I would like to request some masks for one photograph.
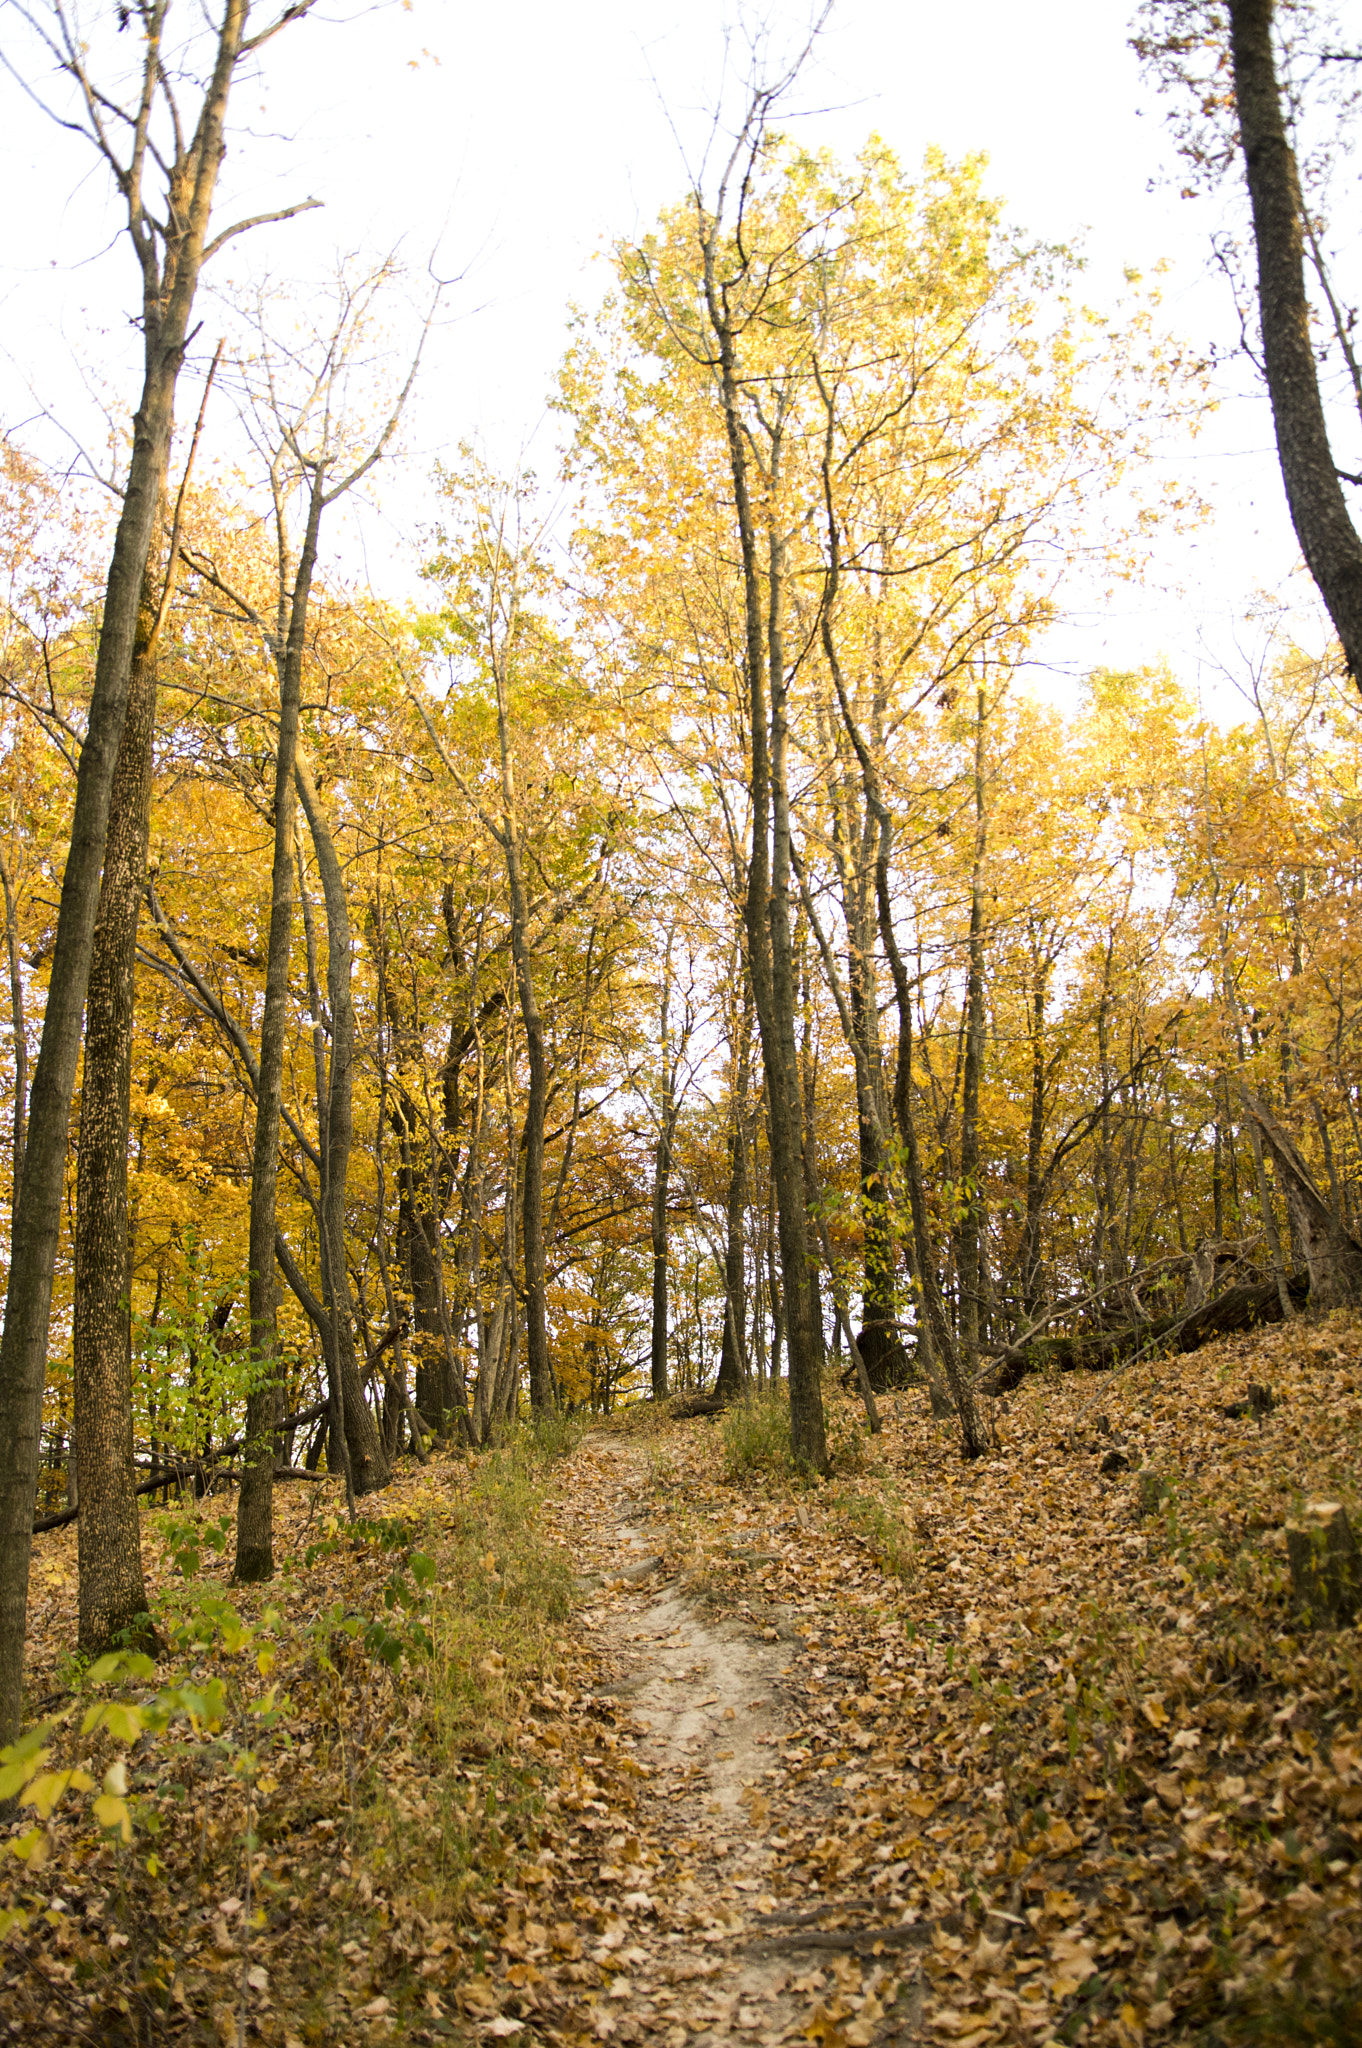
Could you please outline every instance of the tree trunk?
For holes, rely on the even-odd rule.
[[[128,1142],[136,944],[148,842],[157,690],[155,639],[159,594],[149,566],[143,580],[142,604],[123,732],[114,774],[99,912],[94,934],[87,1005],[77,1168],[77,1213],[74,1252],[74,1393],[78,1523],[79,1648],[97,1657],[148,1608],[141,1558],[133,1443],[131,1355],[131,1248],[128,1224]]]
[[[1362,544],[1350,518],[1332,455],[1321,396],[1304,274],[1301,197],[1297,167],[1284,122],[1272,44],[1273,0],[1229,0],[1234,88],[1257,250],[1258,292],[1264,360],[1282,476],[1293,525],[1308,566],[1338,634],[1351,675],[1362,682]]]
[[[974,781],[976,828],[971,880],[971,903],[965,1007],[960,1142],[960,1182],[956,1231],[960,1345],[968,1371],[974,1369],[980,1341],[984,1246],[979,1129],[979,1103],[985,1045],[984,980],[983,877],[987,835],[986,781],[984,764],[986,709],[983,685],[978,686]]]
[[[39,1054],[33,1081],[22,1187],[14,1223],[0,1362],[0,1745],[14,1740],[20,1727],[25,1623],[53,1275],[61,1216],[69,1117],[87,987],[113,776],[124,723],[142,585],[168,462],[175,394],[221,159],[226,106],[247,20],[247,0],[226,0],[211,75],[190,149],[172,183],[172,237],[160,268],[150,247],[144,263],[144,382],[133,426],[133,446],[106,586],[90,707],[78,766],[69,852],[66,859]],[[160,53],[148,49],[147,78],[159,78]]]
[[[668,1201],[671,1147],[675,1118],[669,1103],[664,1110],[664,1121],[656,1147],[651,1227],[652,1273],[651,1308],[650,1378],[653,1399],[664,1400],[669,1392],[668,1371],[669,1296],[668,1279]]]
[[[878,765],[855,718],[837,651],[833,622],[840,572],[840,533],[834,509],[829,442],[824,451],[823,476],[828,525],[828,572],[820,625],[821,637],[843,722],[858,759],[867,811],[875,826],[874,877],[875,906],[881,944],[890,970],[898,1018],[898,1042],[892,1102],[893,1121],[901,1149],[901,1170],[907,1187],[912,1231],[912,1262],[919,1295],[918,1312],[925,1333],[929,1372],[943,1371],[960,1426],[965,1456],[982,1455],[989,1446],[979,1418],[970,1376],[962,1369],[958,1349],[945,1312],[931,1233],[917,1134],[911,1106],[913,1021],[911,986],[894,930],[890,873],[894,821],[882,793]]]
[[[771,1170],[776,1195],[790,1381],[792,1447],[796,1461],[822,1474],[829,1469],[821,1391],[822,1331],[815,1324],[808,1282],[811,1266],[802,1166],[800,1091],[795,1039],[795,991],[789,909],[790,842],[786,757],[786,688],[782,634],[782,551],[772,518],[768,547],[768,604],[763,603],[740,400],[734,333],[725,293],[716,276],[716,222],[705,231],[703,243],[705,300],[715,341],[743,575],[746,680],[751,750],[752,846],[744,911],[748,963],[760,1034],[767,1095]]]
[[[1045,1189],[1042,1161],[1045,1126],[1046,1045],[1045,1035],[1049,964],[1040,958],[1038,950],[1033,956],[1034,979],[1029,1008],[1031,1067],[1030,1109],[1027,1143],[1025,1205],[1020,1261],[1023,1328],[1035,1320],[1040,1311],[1044,1290],[1044,1269],[1042,1251],[1043,1200]]]
[[[346,1446],[357,1496],[385,1488],[390,1476],[382,1442],[359,1375],[354,1344],[354,1316],[345,1257],[345,1214],[349,1164],[353,1141],[353,1063],[355,1020],[351,988],[352,934],[341,866],[307,763],[300,753],[295,759],[295,786],[303,805],[318,862],[327,919],[327,987],[331,1019],[331,1043],[326,1105],[326,1136],[321,1207],[321,1264],[326,1303],[336,1334],[336,1360],[342,1381]]]
[[[771,1329],[769,1381],[773,1388],[782,1378],[785,1340],[784,1299],[779,1273],[775,1186],[769,1163],[769,1135],[768,1131],[768,1198],[765,1221],[765,1237],[766,1279],[770,1310]]]
[[[933,1359],[943,1372],[961,1429],[962,1450],[967,1457],[982,1456],[988,1449],[987,1437],[980,1421],[971,1376],[963,1367],[941,1294],[927,1208],[916,1127],[911,1110],[912,1024],[911,987],[893,928],[889,876],[892,822],[887,811],[881,813],[876,870],[877,901],[881,939],[891,971],[899,1023],[899,1035],[892,1108],[903,1154],[903,1169],[908,1191],[918,1281]]]
[[[402,1165],[399,1204],[399,1237],[411,1292],[413,1311],[413,1348],[416,1360],[416,1405],[443,1438],[449,1433],[455,1408],[453,1389],[449,1384],[440,1324],[438,1281],[430,1248],[437,1225],[433,1212],[420,1210],[416,1171],[410,1159],[410,1147],[404,1138],[403,1148],[407,1156]]]
[[[652,1398],[658,1402],[668,1396],[668,1344],[669,1322],[668,1281],[668,1201],[672,1143],[676,1119],[669,1035],[670,945],[669,937],[667,968],[663,983],[660,1006],[660,1048],[661,1095],[655,1161],[651,1224],[652,1280],[651,1307],[650,1376]]]
[[[1303,1250],[1309,1274],[1309,1297],[1312,1310],[1322,1312],[1362,1302],[1362,1246],[1349,1234],[1339,1214],[1325,1201],[1295,1143],[1260,1100],[1241,1084],[1239,1093],[1254,1126],[1271,1149],[1286,1196],[1294,1232]]]
[[[1259,1212],[1267,1238],[1274,1281],[1283,1317],[1289,1319],[1293,1313],[1289,1292],[1289,1277],[1276,1215],[1266,1174],[1262,1133],[1257,1121],[1250,1115],[1249,1122],[1250,1144],[1254,1160]]]
[[[28,1092],[26,1024],[16,900],[8,865],[0,859],[0,882],[3,886],[6,922],[6,948],[9,973],[14,1061],[14,1102],[12,1142],[11,1236],[19,1204],[25,1151]]]
[[[287,1031],[288,970],[293,926],[295,773],[307,615],[324,497],[322,475],[314,476],[306,529],[292,592],[287,643],[278,662],[280,703],[274,786],[274,837],[271,902],[256,1101],[248,1238],[250,1348],[253,1385],[248,1398],[237,1521],[235,1576],[246,1583],[272,1577],[273,1437],[278,1414],[277,1289],[274,1275],[279,1138]]]
[[[544,1167],[547,1100],[547,1070],[544,1035],[529,938],[529,917],[521,854],[520,825],[512,750],[508,697],[507,650],[504,642],[495,657],[502,807],[502,839],[510,898],[512,951],[526,1044],[528,1085],[522,1143],[524,1158],[522,1212],[527,1354],[531,1407],[535,1414],[550,1412],[555,1405],[547,1336],[546,1253],[544,1230]]]
[[[821,1198],[817,1156],[817,1070],[807,933],[799,930],[801,1035],[798,1054],[801,1121],[801,1145],[806,1223],[810,1253],[808,1269],[809,1310],[818,1333],[820,1348],[824,1342],[824,1311],[820,1261],[812,1254],[817,1246],[827,1247],[827,1232],[820,1215]],[[832,1270],[828,1266],[829,1285],[835,1288]]]
[[[878,1006],[874,980],[874,959],[863,892],[844,888],[844,912],[847,922],[848,1010],[861,1055],[855,1062],[860,1200],[863,1240],[862,1283],[862,1330],[857,1343],[872,1387],[886,1388],[901,1350],[894,1279],[894,1242],[881,1118],[873,1094],[883,1066],[878,1026]]]
[[[772,1169],[776,1187],[793,1453],[796,1463],[826,1474],[828,1463],[821,1385],[824,1345],[816,1288],[817,1265],[809,1224],[804,1167],[802,1080],[795,1031],[797,988],[790,911],[791,844],[787,770],[787,693],[782,632],[783,564],[781,544],[773,522],[768,548],[767,650],[769,659],[771,844],[769,893],[764,907],[769,933],[764,970],[767,1016],[762,1019],[761,981],[754,966],[754,986],[768,1079]],[[757,873],[758,822],[755,802],[753,876]],[[764,820],[759,835],[765,844]]]
[[[738,1398],[747,1384],[748,1372],[744,1342],[746,1307],[745,1272],[745,1232],[748,1194],[747,1149],[748,1086],[750,1073],[751,1013],[750,985],[744,976],[735,1060],[728,1148],[728,1177],[724,1276],[725,1310],[716,1392],[729,1402]]]

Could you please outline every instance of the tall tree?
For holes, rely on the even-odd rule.
[[[334,1446],[344,1458],[350,1495],[386,1486],[389,1466],[365,1404],[354,1358],[353,1307],[340,1241],[350,1152],[354,1021],[350,993],[351,926],[334,845],[299,747],[303,680],[309,652],[309,622],[322,516],[370,473],[391,445],[416,378],[433,306],[396,395],[380,405],[376,429],[359,417],[353,385],[361,348],[371,340],[376,307],[395,274],[390,259],[357,271],[342,265],[332,287],[334,319],[302,348],[276,346],[270,334],[270,299],[262,292],[254,312],[260,352],[241,369],[249,390],[251,431],[265,458],[276,557],[272,606],[266,611],[203,551],[185,550],[200,585],[256,631],[268,649],[279,682],[279,713],[273,775],[271,907],[252,1153],[249,1286],[252,1375],[237,1522],[236,1577],[254,1581],[272,1575],[274,1431],[279,1417],[277,1289],[279,1135],[288,1028],[288,971],[293,932],[296,793],[301,789],[322,876],[327,915],[331,1034],[330,1078],[318,1088],[320,1193],[318,1209]]]
[[[1218,171],[1237,142],[1251,205],[1262,357],[1286,499],[1300,547],[1341,643],[1348,670],[1362,689],[1362,541],[1343,494],[1342,481],[1359,482],[1336,465],[1322,393],[1317,339],[1307,283],[1307,254],[1318,278],[1328,322],[1343,355],[1355,395],[1362,399],[1352,326],[1330,282],[1318,230],[1303,198],[1299,165],[1284,105],[1275,42],[1288,12],[1298,33],[1311,28],[1311,8],[1279,9],[1273,0],[1146,0],[1135,45],[1161,86],[1192,94],[1190,113],[1183,103],[1174,118],[1182,152],[1198,173]],[[1357,54],[1325,48],[1308,53],[1317,72],[1358,63]],[[1219,73],[1228,64],[1233,85],[1232,108],[1219,88]],[[1237,136],[1226,138],[1225,117],[1237,124]]]
[[[140,0],[130,12],[145,41],[134,97],[125,105],[91,76],[88,45],[61,0],[53,0],[47,15],[26,9],[26,18],[75,91],[83,125],[116,182],[142,283],[143,379],[106,587],[92,694],[77,775],[75,802],[41,1043],[34,1074],[23,1180],[16,1210],[0,1363],[0,1740],[12,1740],[20,1721],[24,1631],[41,1408],[69,1114],[86,995],[112,784],[124,724],[143,582],[169,457],[175,392],[201,267],[246,221],[208,238],[213,198],[225,146],[225,118],[237,67],[284,24],[308,11],[312,0],[299,0],[256,35],[247,35],[250,0],[225,0],[193,129],[189,129],[170,90],[163,44],[171,0]],[[164,175],[163,217],[157,218],[146,190],[149,166]]]
[[[1339,637],[1350,672],[1362,688],[1362,541],[1347,509],[1324,414],[1305,277],[1304,210],[1295,155],[1286,131],[1273,47],[1274,0],[1229,0],[1230,42],[1241,145],[1252,208],[1264,364],[1285,491],[1298,541]]]
[[[815,265],[826,220],[819,214],[792,222],[777,205],[763,209],[757,196],[771,156],[771,118],[800,68],[802,58],[775,84],[755,84],[711,197],[697,186],[691,195],[687,247],[676,233],[674,250],[646,244],[626,253],[625,271],[640,303],[653,307],[658,345],[688,358],[708,380],[722,427],[741,576],[743,665],[752,819],[744,914],[747,958],[762,1048],[772,1178],[776,1196],[793,1448],[797,1461],[818,1472],[828,1468],[821,1382],[823,1335],[812,1278],[817,1269],[807,1208],[803,1153],[803,1088],[796,1038],[797,989],[791,909],[790,696],[793,673],[786,649],[789,603],[784,475],[799,383],[809,375],[810,331],[790,309],[802,272]]]
[[[112,786],[103,875],[87,999],[77,1166],[77,1210],[74,1255],[73,1394],[79,1496],[82,1508],[78,1531],[80,1648],[98,1655],[147,1608],[134,1487],[131,1379],[131,1301],[134,1249],[128,1211],[128,1153],[137,935],[145,883],[152,793],[159,639],[174,591],[184,499],[221,346],[208,376],[162,569],[158,575],[154,550],[147,561],[124,726]]]

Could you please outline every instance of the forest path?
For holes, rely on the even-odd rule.
[[[730,1566],[728,1594],[740,1593],[751,1568],[768,1564],[803,1538],[808,1519],[787,1500],[770,1505],[702,1502],[651,1456],[644,1440],[596,1432],[576,1454],[572,1505],[582,1510],[564,1529],[593,1602],[583,1615],[641,1778],[636,1825],[601,1822],[599,1887],[613,1889],[620,1911],[594,1955],[610,1977],[595,2006],[594,2030],[601,2039],[663,2040],[671,2048],[743,2039],[767,2047],[812,2033],[831,2047],[906,2037],[882,2010],[891,1972],[872,1962],[864,1980],[847,1912],[871,1902],[843,1900],[836,1887],[792,1897],[779,1867],[778,1840],[794,1825],[826,1824],[827,1793],[816,1782],[777,1802],[782,1746],[799,1733],[790,1609],[754,1609],[713,1587],[713,1546]],[[710,1597],[677,1580],[677,1563],[694,1559],[698,1542],[712,1556]]]

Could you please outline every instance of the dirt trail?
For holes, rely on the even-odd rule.
[[[888,1404],[883,1434],[857,1451],[851,1407],[830,1395],[830,1431],[844,1459],[833,1487],[798,1489],[758,1465],[734,1475],[720,1434],[703,1421],[666,1420],[589,1436],[563,1470],[556,1525],[595,1589],[581,1615],[579,1730],[590,1751],[570,1750],[558,1702],[545,1693],[527,1753],[562,1762],[548,1876],[582,1943],[557,1999],[570,2048],[737,2039],[872,2048],[895,2041],[939,2048],[1179,2048],[1182,2043],[1362,2039],[1362,1679],[1356,1627],[1310,1627],[1287,1566],[1301,1500],[1341,1501],[1361,1528],[1362,1319],[1349,1314],[1134,1367],[1106,1387],[1097,1417],[1088,1385],[1029,1383],[1013,1402],[996,1455],[968,1462],[922,1401]],[[1254,1419],[1244,1384],[1272,1387],[1273,1407]]]
[[[596,2006],[595,2031],[602,2038],[665,2040],[668,2048],[739,2038],[767,2045],[804,2034],[826,1984],[864,2005],[862,1973],[845,1930],[847,1902],[834,1896],[782,1899],[769,1887],[778,1880],[772,1836],[779,1746],[800,1718],[789,1696],[792,1630],[751,1619],[714,1619],[667,1574],[668,1551],[675,1549],[665,1503],[648,1502],[646,1452],[627,1439],[596,1434],[577,1455],[589,1464],[599,1519],[590,1533],[579,1529],[575,1545],[584,1589],[600,1585],[600,1599],[583,1617],[602,1655],[644,1779],[636,1834],[617,1832],[604,1843],[599,1879],[616,1885],[623,1917],[595,1954],[615,1974]],[[828,2033],[839,2044],[907,2038],[883,2026],[873,1989],[862,2021]],[[762,1538],[796,1525],[789,1507],[741,1529],[743,1547],[760,1559]],[[871,1968],[882,1991],[889,1973]]]

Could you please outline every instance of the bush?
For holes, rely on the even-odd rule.
[[[782,1477],[793,1473],[789,1404],[778,1392],[753,1392],[724,1413],[722,1428],[726,1477],[734,1482],[765,1474]]]
[[[426,1766],[429,1807],[423,1820],[390,1805],[378,1778],[365,1826],[373,1868],[404,1871],[417,1892],[427,1888],[432,1908],[441,1912],[491,1881],[516,1843],[530,1840],[541,1795],[537,1771],[518,1756],[508,1734],[525,1695],[559,1666],[561,1625],[572,1609],[573,1571],[566,1553],[546,1535],[535,1469],[546,1453],[528,1428],[508,1447],[476,1458],[434,1551],[440,1585],[431,1614],[432,1651],[423,1676],[411,1739]],[[471,1758],[481,1766],[477,1787],[461,1777],[461,1766]]]
[[[570,1455],[576,1450],[585,1432],[585,1420],[579,1415],[551,1411],[534,1416],[526,1426],[527,1436],[537,1458],[545,1465]]]

